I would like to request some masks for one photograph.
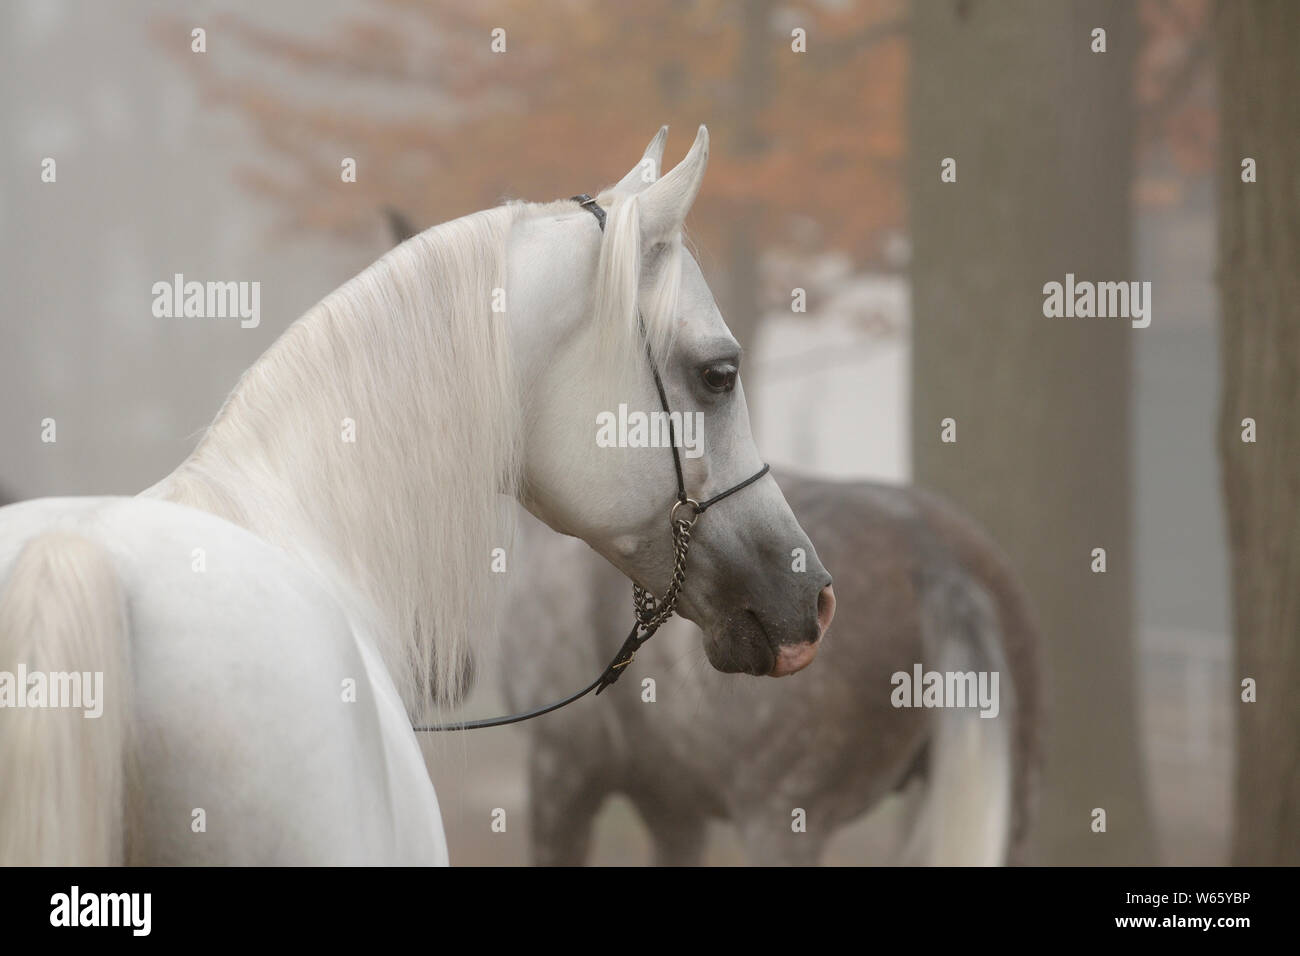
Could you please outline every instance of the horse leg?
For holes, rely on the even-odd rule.
[[[581,866],[587,861],[595,816],[609,790],[595,773],[586,771],[582,760],[558,748],[549,747],[543,740],[535,740],[529,756],[529,803],[532,863],[541,866]]]
[[[931,858],[929,813],[930,799],[930,781],[923,772],[913,775],[897,793],[902,802],[902,816],[897,843],[894,848],[891,861],[894,865],[907,866],[925,865]]]
[[[679,805],[667,805],[659,801],[640,800],[634,802],[650,832],[653,845],[653,865],[658,866],[697,866],[701,864],[707,840],[707,826],[705,817]]]
[[[749,864],[755,866],[814,866],[819,864],[828,834],[817,833],[811,829],[796,831],[792,828],[790,812],[782,808],[762,808],[759,812],[737,819],[737,825]]]

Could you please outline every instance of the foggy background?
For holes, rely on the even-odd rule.
[[[542,201],[596,189],[623,176],[661,123],[672,124],[664,168],[680,159],[699,122],[710,126],[713,158],[690,228],[709,283],[747,352],[745,378],[759,448],[769,461],[812,473],[903,482],[913,479],[912,250],[907,194],[913,160],[938,184],[940,154],[909,157],[910,33],[919,23],[904,2],[584,4],[442,4],[435,10],[400,2],[99,3],[44,0],[0,5],[0,244],[0,485],[10,497],[139,492],[185,457],[239,375],[299,314],[388,249],[385,208],[399,209],[422,228],[515,196]],[[1152,281],[1155,319],[1147,330],[1125,329],[1132,371],[1120,380],[1130,421],[1119,479],[1128,500],[1131,562],[1112,561],[1109,574],[1130,578],[1137,751],[1153,848],[1150,862],[1226,863],[1231,829],[1232,750],[1228,571],[1215,444],[1219,385],[1214,276],[1213,100],[1203,4],[1140,3],[1127,41],[1111,29],[1112,55],[1133,59],[1132,269],[1081,278]],[[525,861],[523,830],[489,833],[491,807],[523,808],[522,737],[511,729],[483,732],[440,751],[433,764],[454,863]],[[153,318],[151,286],[177,273],[199,280],[261,281],[261,323]],[[595,862],[644,862],[645,838],[623,801],[613,802],[597,827]],[[863,863],[890,810],[833,842],[828,862]],[[490,713],[496,702],[488,669],[465,712]],[[728,834],[719,832],[710,861],[739,861]],[[490,27],[507,29],[508,53],[489,55]],[[790,29],[808,29],[808,54],[789,52]],[[339,160],[357,159],[358,183],[340,183]],[[790,312],[792,287],[808,289],[808,313]],[[207,29],[207,53],[190,53],[191,27]],[[42,158],[57,158],[57,184],[40,182]],[[58,443],[40,442],[40,421],[57,419]],[[1087,428],[1087,413],[1060,428]]]

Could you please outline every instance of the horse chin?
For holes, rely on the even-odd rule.
[[[760,620],[752,611],[746,610],[728,616],[717,628],[706,628],[704,647],[709,662],[716,670],[726,673],[744,673],[759,676],[773,674],[778,665],[779,658]]]

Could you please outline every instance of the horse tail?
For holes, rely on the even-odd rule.
[[[125,752],[131,706],[124,589],[107,552],[97,544],[67,532],[47,532],[29,540],[17,558],[7,582],[0,582],[0,681],[8,678],[13,694],[0,714],[0,865],[109,865],[124,862]]]
[[[963,706],[937,708],[929,741],[926,779],[905,856],[910,862],[938,865],[1001,865],[1007,862],[1012,837],[1015,766],[1016,693],[1003,654],[996,606],[986,590],[957,566],[946,562],[928,571],[922,584],[920,607],[924,647],[941,674],[975,675],[965,686],[990,690],[991,705],[985,708],[978,699]]]

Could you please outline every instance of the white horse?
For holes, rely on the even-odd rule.
[[[688,156],[666,176],[658,176],[666,127],[623,181],[597,197],[610,212],[607,230],[575,202],[509,204],[435,227],[403,244],[330,295],[289,328],[244,375],[192,456],[139,498],[42,499],[0,509],[0,863],[446,863],[447,851],[438,806],[411,723],[461,694],[472,636],[494,627],[493,549],[509,545],[507,496],[514,496],[554,529],[583,539],[639,584],[662,594],[674,556],[667,514],[676,494],[672,457],[665,448],[597,448],[596,415],[619,407],[659,410],[646,351],[660,370],[672,410],[705,415],[704,455],[683,460],[686,489],[698,500],[736,483],[760,466],[736,373],[740,354],[680,233],[705,171],[709,140],[702,126]],[[717,669],[781,675],[808,663],[834,609],[829,578],[770,475],[712,509],[696,524],[680,611],[703,628],[708,656]],[[103,674],[102,717],[52,705],[72,673]],[[806,554],[806,571],[792,572],[794,548]]]

